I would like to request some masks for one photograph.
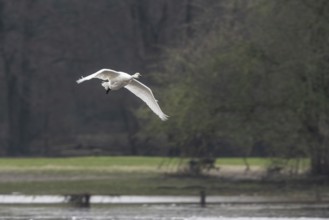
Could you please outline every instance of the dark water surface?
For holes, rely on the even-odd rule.
[[[197,205],[193,205],[185,204],[181,205],[167,204],[163,205],[159,204],[145,205],[138,204],[136,205],[93,205],[89,208],[77,208],[59,205],[53,206],[49,206],[3,205],[0,206],[0,220],[7,220],[57,220],[126,220],[131,219],[142,220],[213,220],[217,219],[224,220],[228,219],[247,220],[266,220],[279,219],[283,220],[288,219],[290,220],[295,219],[307,220],[324,219],[329,219],[329,204],[280,204],[277,203],[273,204],[216,204],[208,205],[204,208]]]

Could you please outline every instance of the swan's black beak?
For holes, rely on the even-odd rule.
[[[106,90],[106,94],[110,93],[108,92],[112,90],[109,88]]]

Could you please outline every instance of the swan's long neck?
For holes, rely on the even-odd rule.
[[[138,73],[133,74],[132,77],[136,79],[140,77],[141,75],[141,74],[137,72]]]

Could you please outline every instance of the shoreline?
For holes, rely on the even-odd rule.
[[[88,203],[91,205],[107,205],[111,204],[118,205],[157,204],[200,204],[200,196],[193,196],[185,195],[187,196],[165,195],[95,195],[88,195],[89,198]],[[311,198],[300,200],[279,196],[272,197],[258,196],[214,196],[210,195],[205,197],[206,204],[229,205],[258,204],[288,204],[323,205],[329,208],[329,198],[319,201],[313,198]],[[67,204],[74,204],[71,199],[72,197],[83,196],[87,194],[77,195],[79,194],[69,195],[37,195],[9,194],[7,195],[0,195],[0,205],[14,205],[12,204],[21,205],[25,204],[36,205],[44,205]]]

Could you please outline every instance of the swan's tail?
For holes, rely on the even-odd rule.
[[[164,121],[168,120],[169,116],[165,114],[160,114],[159,116],[162,121]]]

